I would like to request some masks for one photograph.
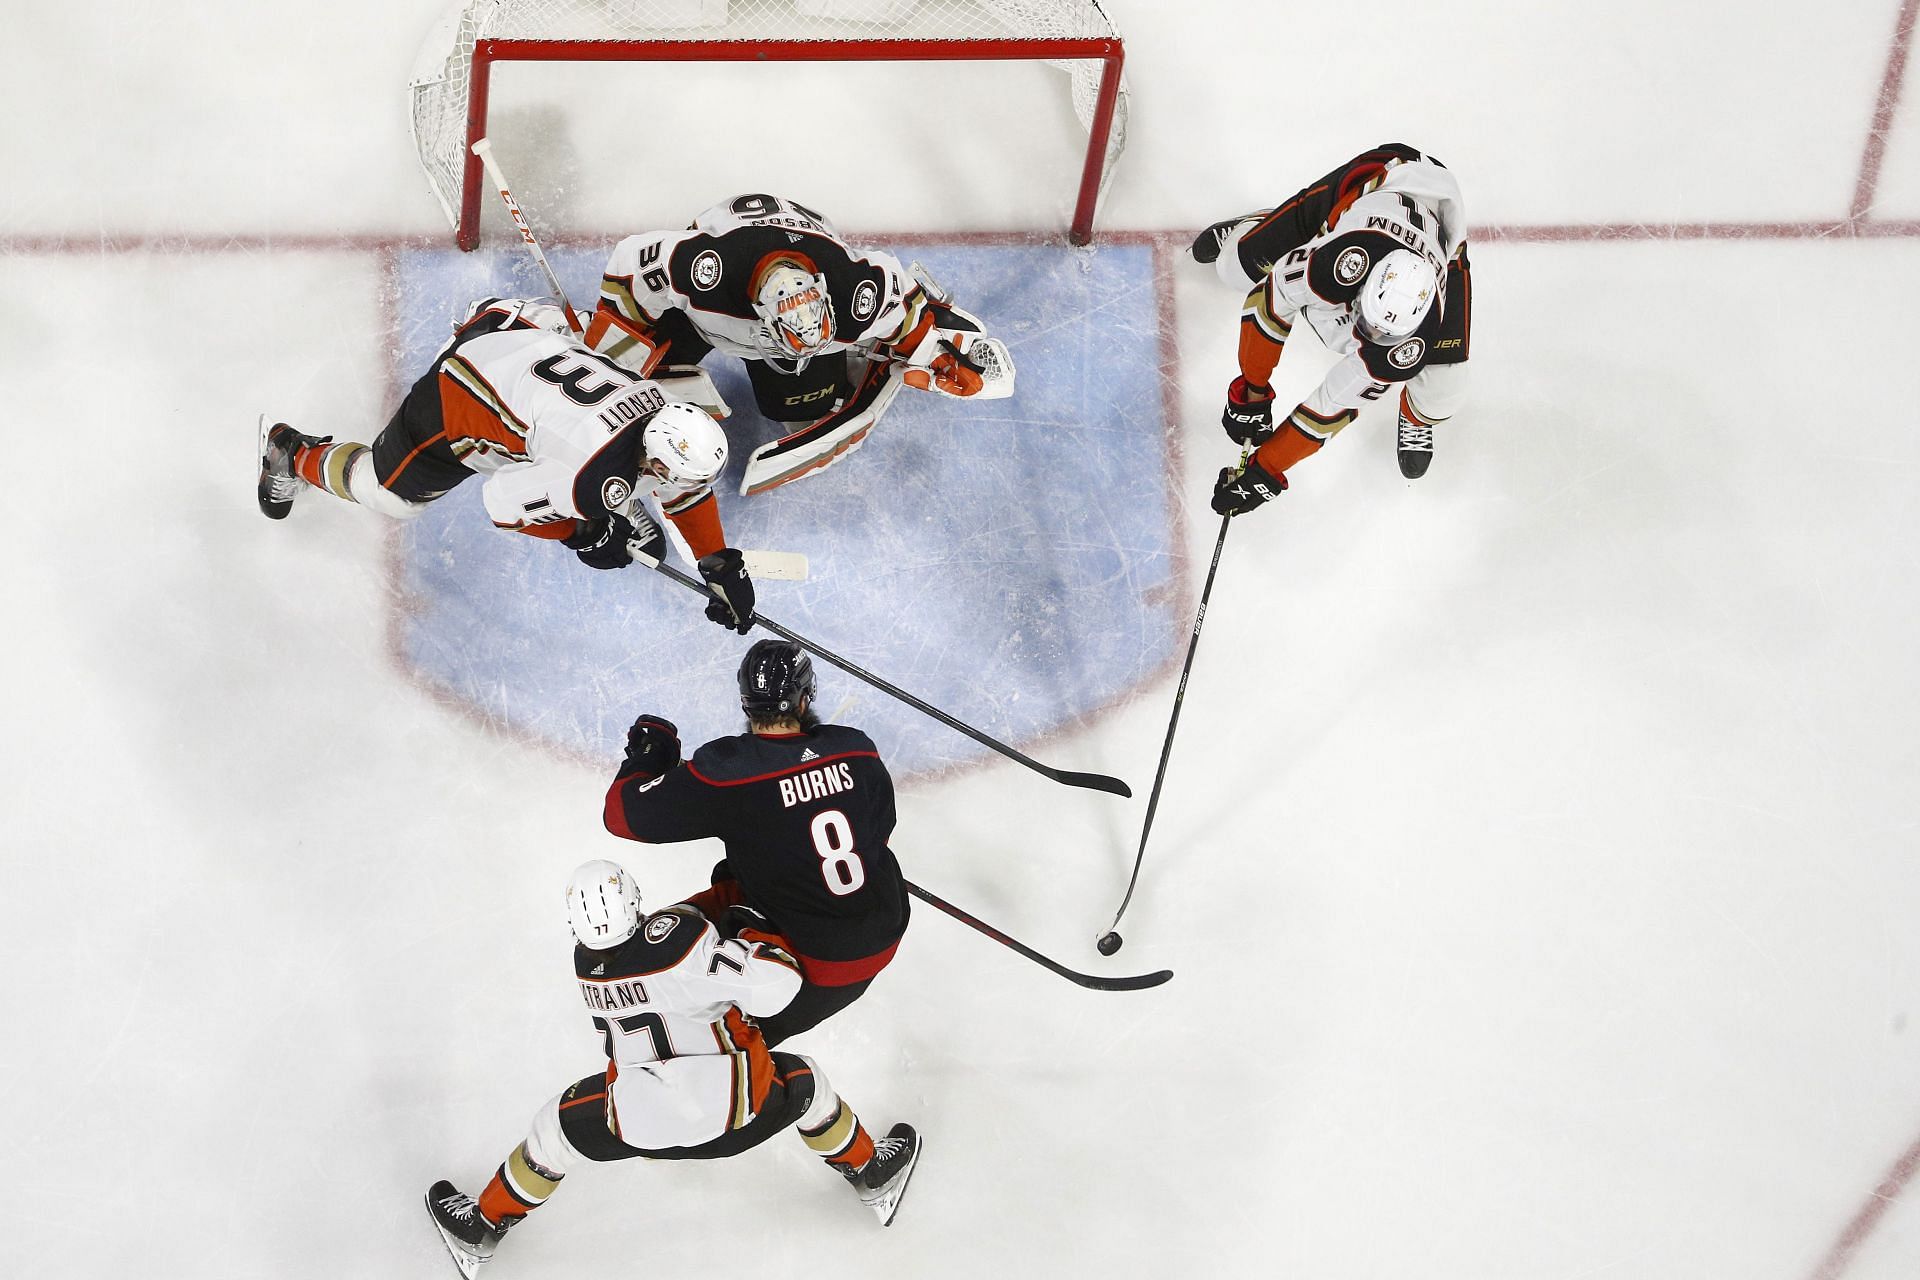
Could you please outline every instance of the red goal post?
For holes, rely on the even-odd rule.
[[[1075,110],[1089,135],[1069,237],[1076,245],[1090,242],[1096,204],[1125,140],[1124,42],[1097,0],[465,0],[429,37],[410,87],[414,141],[431,187],[454,227],[461,250],[477,246],[485,176],[470,144],[486,136],[492,64],[505,61],[768,62],[978,60],[1043,60],[1070,74]]]

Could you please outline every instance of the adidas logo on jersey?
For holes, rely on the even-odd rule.
[[[804,749],[800,757],[801,762],[819,759],[819,754],[809,747]]]
[[[590,976],[603,976],[605,971],[605,965],[603,961],[602,963],[596,964],[590,972]]]

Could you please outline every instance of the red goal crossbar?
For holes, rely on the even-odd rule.
[[[491,66],[497,61],[787,62],[985,60],[1100,60],[1103,66],[1069,239],[1079,246],[1090,242],[1124,61],[1123,42],[1117,38],[1070,39],[720,40],[578,40],[483,38],[475,42],[468,83],[467,144],[457,238],[459,249],[469,251],[478,246],[483,168],[470,146],[486,136]]]

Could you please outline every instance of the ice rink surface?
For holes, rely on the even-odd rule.
[[[800,1042],[865,1118],[919,1124],[929,1145],[898,1223],[883,1232],[791,1137],[725,1163],[588,1167],[506,1243],[490,1275],[590,1277],[728,1269],[925,1277],[1266,1275],[1339,1280],[1895,1280],[1919,1272],[1920,912],[1914,802],[1920,699],[1910,313],[1920,285],[1920,93],[1904,83],[1917,0],[1869,0],[1776,13],[1722,0],[1555,11],[1384,2],[1368,9],[1113,0],[1129,49],[1132,136],[1100,215],[1114,240],[1088,257],[1046,242],[1067,220],[1079,137],[1055,73],[1035,67],[504,70],[494,132],[527,207],[585,277],[612,240],[751,189],[796,196],[874,245],[1000,244],[1026,286],[983,308],[997,331],[1057,316],[1074,332],[997,414],[902,413],[841,468],[732,509],[816,562],[816,581],[765,592],[827,642],[950,697],[1051,764],[1129,778],[1133,802],[1066,789],[901,719],[871,691],[825,672],[821,704],[940,752],[903,785],[896,849],[912,877],[1077,968],[1179,975],[1145,995],[1082,992],[927,910],[864,1000]],[[583,858],[621,857],[661,902],[702,884],[712,848],[623,845],[599,827],[607,758],[630,711],[672,700],[704,734],[724,730],[731,654],[662,584],[570,575],[451,507],[433,517],[479,572],[551,607],[526,650],[418,650],[417,582],[445,557],[320,494],[272,526],[253,507],[255,415],[365,439],[391,411],[446,298],[406,274],[407,254],[451,260],[406,138],[401,91],[435,3],[347,0],[322,14],[216,0],[187,11],[111,1],[12,17],[0,53],[0,397],[8,422],[4,777],[0,1117],[10,1138],[8,1276],[450,1276],[418,1196],[438,1176],[478,1187],[546,1099],[599,1062],[571,984],[559,888]],[[1366,414],[1229,538],[1125,950],[1104,961],[1092,949],[1124,886],[1215,521],[1205,507],[1240,300],[1168,251],[1209,220],[1274,202],[1364,147],[1395,138],[1432,150],[1460,173],[1476,232],[1474,392],[1417,484],[1399,478],[1387,411]],[[537,647],[605,689],[553,698],[556,729],[490,710],[476,692],[538,666]],[[990,645],[991,628],[1064,606],[1054,647]],[[1311,388],[1325,361],[1303,338],[1280,367],[1283,402]],[[987,538],[990,556],[959,536],[902,541],[915,515]],[[902,587],[981,616],[933,625]],[[489,211],[489,252],[510,273],[504,220]],[[1078,536],[1124,516],[1139,537]],[[990,282],[993,254],[953,274]]]

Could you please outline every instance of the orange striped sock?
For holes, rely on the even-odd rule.
[[[837,1100],[833,1112],[822,1127],[814,1130],[800,1129],[800,1134],[804,1142],[830,1165],[849,1175],[864,1167],[874,1156],[874,1143],[855,1113],[842,1102]]]

